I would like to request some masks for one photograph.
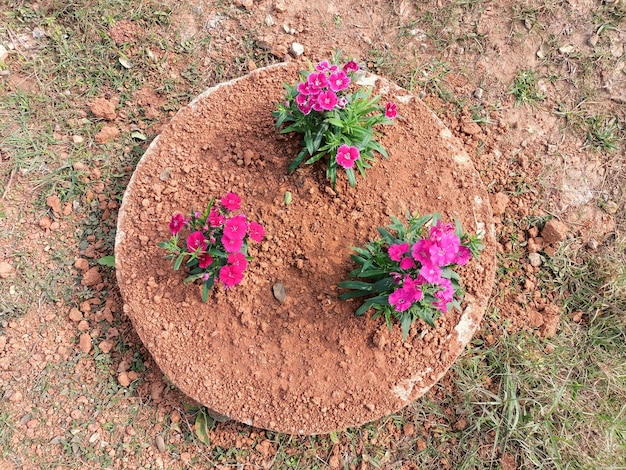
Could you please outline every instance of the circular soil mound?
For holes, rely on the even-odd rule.
[[[209,90],[181,110],[141,159],[127,190],[120,210],[116,243],[116,270],[126,312],[149,351],[168,378],[186,394],[215,411],[251,425],[293,434],[317,434],[362,424],[397,411],[426,392],[445,373],[472,336],[482,318],[493,284],[495,248],[492,215],[487,193],[467,154],[451,133],[415,96],[376,76],[367,78],[384,100],[396,101],[402,120],[384,128],[382,141],[391,159],[382,159],[351,189],[341,173],[335,192],[325,183],[323,166],[312,165],[286,176],[287,165],[298,152],[298,137],[277,135],[271,113],[283,94],[282,84],[295,82],[300,64],[272,66]],[[408,339],[403,343],[398,323],[390,333],[383,321],[353,315],[360,302],[339,301],[336,286],[354,268],[349,249],[377,237],[376,227],[390,224],[390,215],[404,220],[406,210],[423,214],[439,211],[447,222],[458,218],[467,232],[484,231],[486,248],[481,257],[459,270],[467,290],[463,314],[454,310],[440,318],[434,331],[420,321],[413,325]],[[205,305],[201,301],[199,285],[184,285],[185,271],[174,271],[157,243],[170,237],[167,225],[173,213],[204,207],[212,195],[219,198],[231,190],[241,195],[245,215],[265,225],[267,240],[250,248],[253,259],[241,284],[229,290],[217,287]],[[272,285],[278,281],[284,283],[288,297],[282,305],[272,295]],[[286,191],[292,193],[292,203],[284,205]]]

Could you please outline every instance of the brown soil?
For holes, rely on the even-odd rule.
[[[283,95],[282,83],[296,81],[299,63],[259,71],[204,94],[178,114],[138,165],[120,212],[116,250],[116,268],[127,315],[165,375],[185,393],[218,412],[254,426],[292,433],[317,434],[368,422],[401,409],[429,389],[444,374],[480,324],[492,287],[494,276],[495,238],[489,198],[463,146],[417,98],[381,79],[378,91],[398,103],[402,120],[384,129],[383,143],[392,158],[381,161],[353,189],[341,178],[335,191],[326,185],[321,166],[306,167],[286,176],[287,157],[298,152],[298,137],[277,135],[270,112]],[[353,268],[349,249],[376,237],[376,227],[389,224],[389,216],[403,217],[407,210],[421,213],[440,212],[446,220],[459,219],[467,232],[486,231],[486,251],[461,271],[467,290],[465,313],[452,312],[440,318],[434,331],[420,322],[414,325],[406,342],[402,343],[398,325],[389,333],[382,319],[375,321],[353,315],[358,303],[338,301],[336,286]],[[230,190],[241,194],[245,213],[265,225],[268,239],[250,251],[255,258],[242,284],[230,290],[219,287],[206,305],[201,303],[197,285],[183,285],[184,272],[174,272],[156,243],[168,237],[167,224],[172,214],[203,206],[211,196],[219,197]],[[286,286],[287,300],[282,305],[272,297],[272,285],[279,280]],[[284,206],[284,192],[292,192],[293,202]]]

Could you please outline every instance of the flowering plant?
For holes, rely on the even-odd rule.
[[[444,224],[437,213],[421,217],[408,216],[408,228],[396,218],[392,218],[393,223],[387,227],[396,232],[395,236],[384,228],[377,228],[382,238],[369,243],[363,248],[353,248],[356,252],[351,258],[360,266],[349,274],[351,278],[361,278],[366,280],[350,280],[339,283],[338,287],[352,290],[339,296],[343,299],[357,298],[370,296],[356,311],[356,315],[362,315],[372,307],[375,311],[373,319],[383,314],[390,330],[392,316],[400,320],[404,340],[408,335],[411,324],[419,317],[432,327],[436,318],[451,307],[459,308],[464,292],[460,284],[461,278],[454,270],[455,265],[465,265],[472,256],[477,256],[484,247],[476,235],[463,234],[460,224]]]
[[[181,213],[174,214],[169,223],[169,230],[173,236],[167,241],[161,242],[157,245],[167,251],[165,258],[174,260],[173,267],[177,271],[188,256],[186,264],[189,269],[189,274],[184,283],[198,281],[202,283],[202,302],[208,301],[208,294],[217,279],[227,287],[231,287],[240,283],[243,279],[243,274],[250,259],[247,255],[248,239],[261,243],[265,234],[263,226],[256,222],[247,220],[244,214],[235,214],[240,208],[241,199],[237,194],[230,192],[216,204],[212,197],[203,213],[192,210],[190,217],[185,218]],[[183,228],[190,232],[186,237],[183,249],[178,246]]]
[[[272,113],[276,120],[276,129],[287,123],[280,133],[296,132],[303,135],[302,149],[288,167],[290,173],[302,163],[311,164],[327,156],[326,167],[326,176],[334,188],[338,168],[344,168],[352,188],[356,183],[354,168],[358,169],[362,176],[375,160],[373,155],[375,151],[388,158],[387,150],[375,139],[379,134],[372,128],[378,124],[391,124],[398,115],[396,103],[387,102],[384,107],[378,104],[380,97],[371,97],[371,89],[350,92],[350,86],[359,76],[360,67],[353,60],[342,65],[321,61],[310,71],[300,71],[300,81],[294,86],[285,84],[285,94],[283,102],[277,105],[277,110]]]

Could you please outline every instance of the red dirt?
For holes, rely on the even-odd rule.
[[[442,376],[471,337],[453,332],[462,314],[453,311],[440,319],[436,330],[417,323],[403,344],[398,325],[389,333],[382,319],[374,321],[353,315],[358,304],[338,301],[335,285],[353,268],[349,249],[377,236],[375,228],[390,223],[389,215],[402,218],[407,210],[421,213],[440,212],[446,220],[459,219],[467,232],[487,229],[485,253],[460,271],[467,288],[465,328],[474,331],[481,319],[493,285],[495,245],[492,217],[487,193],[462,145],[418,99],[399,101],[410,94],[405,89],[392,89],[390,99],[396,102],[404,119],[385,129],[382,141],[392,158],[380,161],[352,190],[341,177],[335,192],[325,183],[322,166],[305,167],[287,176],[288,156],[298,153],[298,137],[276,135],[271,110],[282,95],[282,83],[295,81],[300,63],[258,72],[212,91],[181,111],[153,145],[136,170],[120,214],[116,252],[116,269],[128,316],[163,372],[184,392],[218,412],[252,425],[292,433],[321,433],[364,423],[399,410],[422,394]],[[211,196],[219,197],[230,190],[242,195],[244,212],[266,226],[267,240],[249,252],[255,257],[242,284],[228,291],[219,287],[206,305],[201,303],[197,285],[183,285],[184,272],[174,272],[156,243],[169,237],[166,225],[172,214],[203,206]],[[287,301],[282,305],[272,297],[272,285],[278,280],[286,286]],[[284,206],[284,192],[291,191],[294,202]],[[388,85],[378,92],[390,92]]]

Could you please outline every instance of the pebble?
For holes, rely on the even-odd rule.
[[[131,381],[127,373],[125,372],[121,372],[118,376],[118,383],[123,387],[127,387],[130,385]]]
[[[22,401],[23,399],[23,394],[19,391],[14,391],[9,398],[9,401],[14,403],[18,403]]]
[[[270,27],[274,25],[275,23],[274,19],[271,14],[267,14],[265,18],[265,22],[266,26]]]
[[[91,350],[92,344],[91,338],[90,334],[88,332],[81,334],[79,340],[79,347],[82,352],[86,354]]]
[[[13,273],[13,267],[10,263],[4,262],[0,262],[0,278],[5,279],[9,278]]]
[[[298,57],[304,54],[304,46],[297,42],[293,42],[295,43],[292,43],[289,49],[289,54],[293,57]]]
[[[481,99],[483,95],[484,91],[483,89],[479,87],[480,88],[476,88],[473,93],[473,97],[477,99]]]
[[[281,303],[284,303],[286,300],[286,294],[285,287],[283,283],[279,281],[274,284],[272,288],[274,297]]]
[[[165,447],[164,437],[163,439],[162,435],[157,435],[155,440],[156,444],[157,447],[160,452],[163,453],[166,451],[166,445]]]
[[[541,266],[542,262],[541,256],[540,254],[535,252],[536,253],[530,253],[528,256],[529,261],[532,267],[537,267]]]
[[[5,60],[8,58],[9,54],[9,53],[6,48],[2,45],[0,45],[0,60],[4,61]]]

